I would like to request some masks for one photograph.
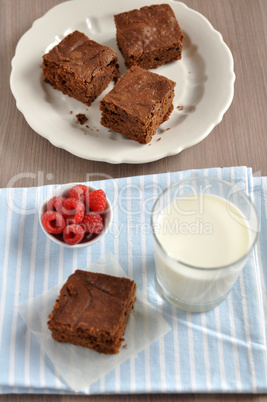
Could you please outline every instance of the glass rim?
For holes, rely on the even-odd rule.
[[[161,250],[173,261],[178,263],[188,268],[193,270],[206,271],[215,271],[224,270],[230,267],[247,259],[247,258],[253,249],[258,239],[259,230],[250,229],[250,233],[251,232],[255,233],[254,238],[249,247],[247,251],[239,258],[226,265],[222,265],[214,267],[206,267],[189,264],[175,257],[170,253],[164,249],[157,236],[154,229],[154,224],[153,220],[155,212],[156,205],[163,196],[174,187],[186,182],[199,181],[204,180],[223,184],[229,187],[234,187],[238,189],[238,191],[245,199],[252,208],[254,212],[257,222],[257,228],[259,228],[259,218],[258,213],[254,204],[247,194],[240,188],[235,184],[222,179],[206,177],[190,177],[175,182],[165,188],[158,196],[153,205],[151,215],[151,224],[153,236]],[[221,195],[216,195],[219,197]]]

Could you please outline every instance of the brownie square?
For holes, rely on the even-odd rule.
[[[165,77],[136,66],[131,66],[109,93],[104,96],[100,103],[100,110],[102,111],[101,122],[102,125],[142,144],[150,142],[159,125],[168,119],[173,109],[174,88],[176,83]]]
[[[112,79],[117,80],[119,75],[119,70],[117,54],[112,48],[100,44],[91,40],[84,34],[78,31],[77,30],[65,37],[62,41],[46,54],[43,57],[43,73],[46,82],[50,83],[53,87],[89,106],[104,90]]]
[[[168,4],[147,6],[115,15],[114,19],[116,27],[116,34],[117,44],[125,60],[125,64],[128,68],[134,64],[146,69],[155,68],[165,63],[181,59],[183,46],[182,43],[184,36],[172,9]]]
[[[119,352],[129,315],[133,307],[136,297],[136,286],[135,282],[127,278],[123,278],[97,273],[79,270],[76,270],[68,279],[62,288],[59,296],[49,317],[48,326],[52,333],[52,337],[59,342],[65,342],[81,346],[92,349],[100,353],[109,354],[114,354]]]

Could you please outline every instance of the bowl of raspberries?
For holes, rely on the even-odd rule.
[[[104,237],[110,227],[112,219],[112,210],[111,205],[105,193],[102,189],[98,189],[90,185],[69,183],[58,187],[45,200],[40,209],[39,218],[42,229],[49,238],[58,244],[66,247],[77,248],[87,247],[97,242]]]

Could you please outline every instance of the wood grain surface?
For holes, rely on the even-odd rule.
[[[16,103],[10,90],[9,81],[12,60],[17,43],[22,35],[29,29],[34,21],[55,5],[61,0],[0,0],[0,53],[1,57],[0,78],[1,107],[0,112],[0,187],[17,187],[56,183],[75,182],[86,180],[87,175],[93,173],[101,178],[103,174],[113,177],[120,177],[189,169],[223,166],[244,165],[251,166],[256,175],[267,175],[267,160],[266,131],[267,127],[266,98],[266,44],[267,0],[184,0],[185,4],[203,14],[222,35],[233,55],[236,76],[234,100],[219,125],[215,127],[208,137],[200,143],[174,156],[168,157],[152,163],[135,165],[127,164],[114,165],[81,159],[61,149],[55,147],[31,129],[20,112],[16,109]],[[263,395],[142,395],[67,396],[24,395],[0,395],[0,402],[35,401],[39,402],[56,401],[68,402],[83,401],[153,401],[157,402],[178,400],[187,402],[218,401],[256,401],[260,402],[267,401],[267,396]]]

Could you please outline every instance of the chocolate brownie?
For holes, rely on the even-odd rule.
[[[128,318],[134,304],[136,297],[136,286],[135,282],[127,278],[123,278],[97,273],[79,270],[76,270],[68,279],[61,289],[60,294],[49,317],[48,326],[52,333],[52,337],[59,342],[65,342],[81,346],[92,349],[100,353],[109,354],[119,353]]]
[[[88,119],[85,114],[81,113],[77,113],[79,114],[76,114],[77,122],[81,124],[82,126],[87,120],[88,122]]]
[[[161,4],[148,6],[115,15],[114,19],[116,27],[116,34],[117,44],[125,60],[125,63],[128,68],[134,64],[146,69],[155,68],[165,63],[181,59],[183,46],[182,44],[184,36],[172,9],[168,4]]]
[[[176,83],[165,77],[141,68],[137,66],[133,66],[127,71],[109,93],[104,96],[100,103],[100,109],[102,112],[101,123],[102,125],[126,136],[140,143],[146,143],[150,142],[159,125],[168,119],[173,109],[174,88]]]
[[[46,82],[50,83],[53,87],[89,106],[103,91],[108,85],[111,80],[117,80],[119,75],[119,70],[117,54],[112,48],[100,44],[91,40],[84,34],[78,31],[77,30],[65,37],[62,41],[46,54],[43,57],[43,73]]]

